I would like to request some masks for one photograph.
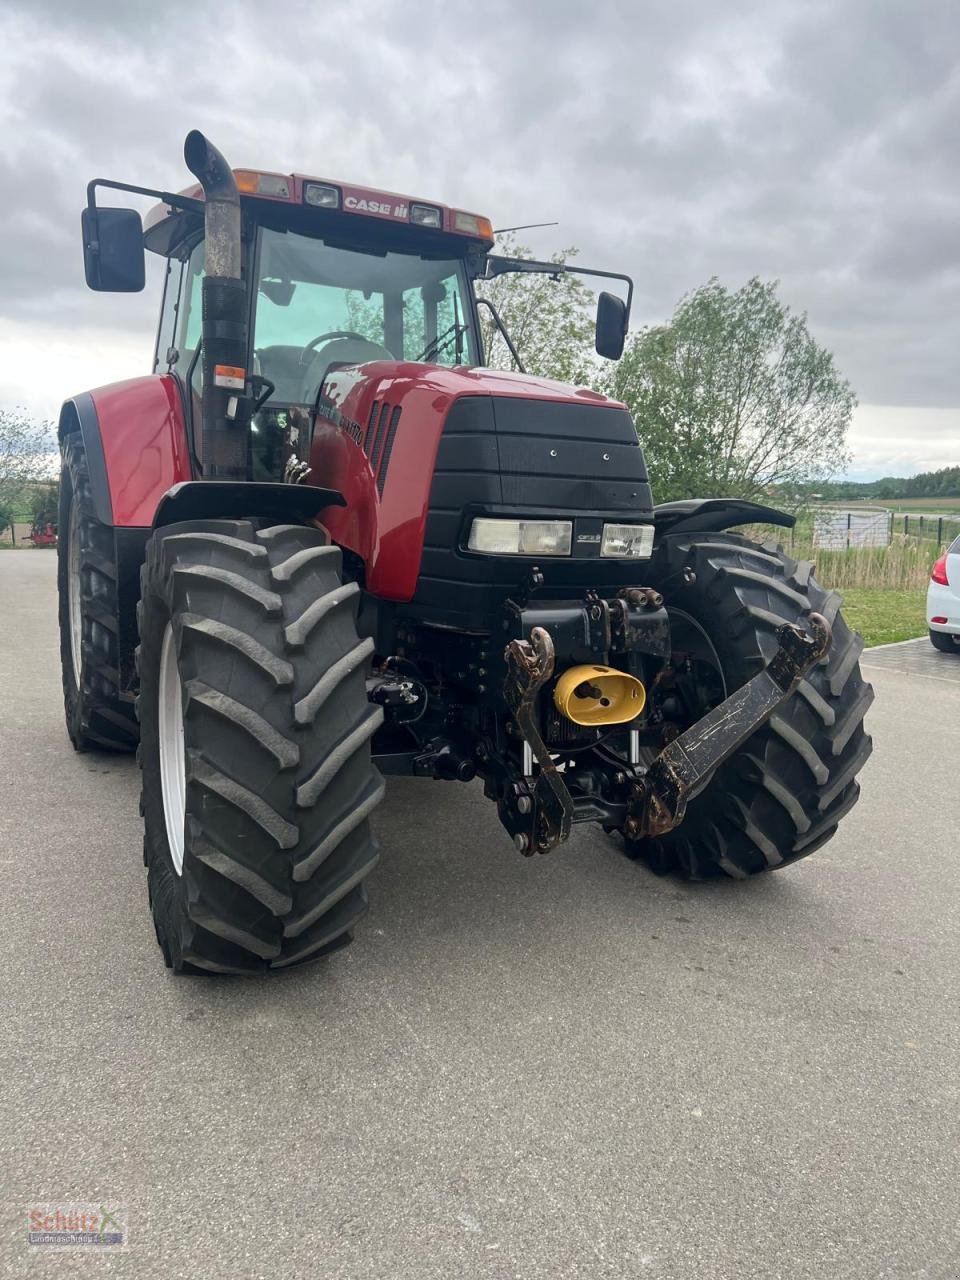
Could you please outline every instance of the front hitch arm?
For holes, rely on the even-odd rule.
[[[828,652],[832,633],[830,624],[821,614],[810,612],[808,632],[787,623],[777,629],[779,647],[770,664],[672,742],[654,760],[644,776],[636,782],[628,805],[624,833],[632,840],[660,836],[675,828],[683,819],[688,799],[713,771],[746,741],[797,688],[807,671]]]
[[[555,671],[555,651],[551,636],[544,627],[532,627],[529,641],[514,639],[506,648],[507,675],[504,685],[504,695],[522,735],[530,747],[539,769],[532,795],[522,794],[513,797],[510,803],[501,806],[501,816],[522,854],[547,853],[569,836],[574,812],[573,800],[539,732],[536,713],[537,695]]]

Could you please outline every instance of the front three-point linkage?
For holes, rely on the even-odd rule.
[[[630,841],[662,835],[682,822],[688,799],[719,766],[759,728],[795,690],[808,670],[828,652],[832,627],[821,614],[809,614],[809,632],[787,623],[777,630],[778,650],[765,668],[667,746],[636,781],[628,803],[624,833]],[[540,733],[537,721],[537,695],[554,674],[555,658],[553,640],[544,628],[534,627],[528,641],[512,640],[505,652],[508,672],[503,691],[519,730],[539,768],[535,779],[515,784],[500,801],[501,818],[523,854],[546,853],[568,837],[574,813],[574,802]]]
[[[531,787],[528,780],[516,784],[499,803],[500,816],[520,851],[526,855],[548,852],[568,837],[574,813],[573,800],[541,736],[537,721],[537,695],[554,673],[556,652],[550,635],[543,627],[533,627],[529,641],[514,639],[506,648],[507,675],[504,685],[504,694],[522,737],[529,746],[539,771]]]
[[[787,623],[777,630],[779,647],[770,664],[673,741],[659,754],[636,784],[628,806],[625,834],[631,840],[660,836],[678,826],[683,819],[688,798],[747,739],[762,726],[797,687],[808,670],[824,656],[830,647],[831,625],[821,614],[810,612],[808,632]]]

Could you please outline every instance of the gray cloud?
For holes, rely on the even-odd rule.
[[[186,184],[179,146],[188,127],[204,127],[236,164],[305,171],[432,196],[492,214],[496,225],[560,218],[557,232],[530,233],[538,251],[575,242],[585,263],[630,271],[637,280],[636,322],[668,317],[678,297],[714,274],[735,285],[754,274],[779,278],[786,301],[804,311],[866,403],[960,406],[960,175],[955,137],[960,105],[960,16],[954,0],[844,0],[749,0],[735,8],[706,0],[656,0],[652,3],[490,0],[478,9],[452,3],[341,2],[210,5],[33,1],[0,17],[0,280],[0,317],[71,329],[142,330],[147,352],[158,299],[97,299],[81,285],[78,221],[86,180],[96,173],[157,186]]]

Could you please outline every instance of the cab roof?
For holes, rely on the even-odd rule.
[[[299,174],[284,174],[257,170],[233,169],[242,204],[256,207],[261,217],[266,214],[271,222],[290,220],[291,224],[336,227],[340,234],[350,234],[351,225],[357,232],[368,235],[374,232],[378,222],[382,231],[387,231],[387,224],[404,231],[404,238],[426,232],[434,236],[453,236],[466,247],[471,243],[485,253],[494,245],[494,234],[490,220],[483,216],[420,198]],[[144,220],[145,241],[148,248],[166,254],[168,238],[161,229],[170,219],[178,216],[177,211],[161,202],[152,208]],[[182,197],[203,202],[202,186],[196,184],[179,193]]]

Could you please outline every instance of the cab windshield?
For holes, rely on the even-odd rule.
[[[378,360],[408,360],[450,365],[478,363],[463,264],[456,260],[436,260],[398,252],[370,253],[328,245],[323,240],[264,227],[261,231],[257,296],[254,329],[254,371],[276,384],[270,403],[313,403],[326,374],[339,366]]]

